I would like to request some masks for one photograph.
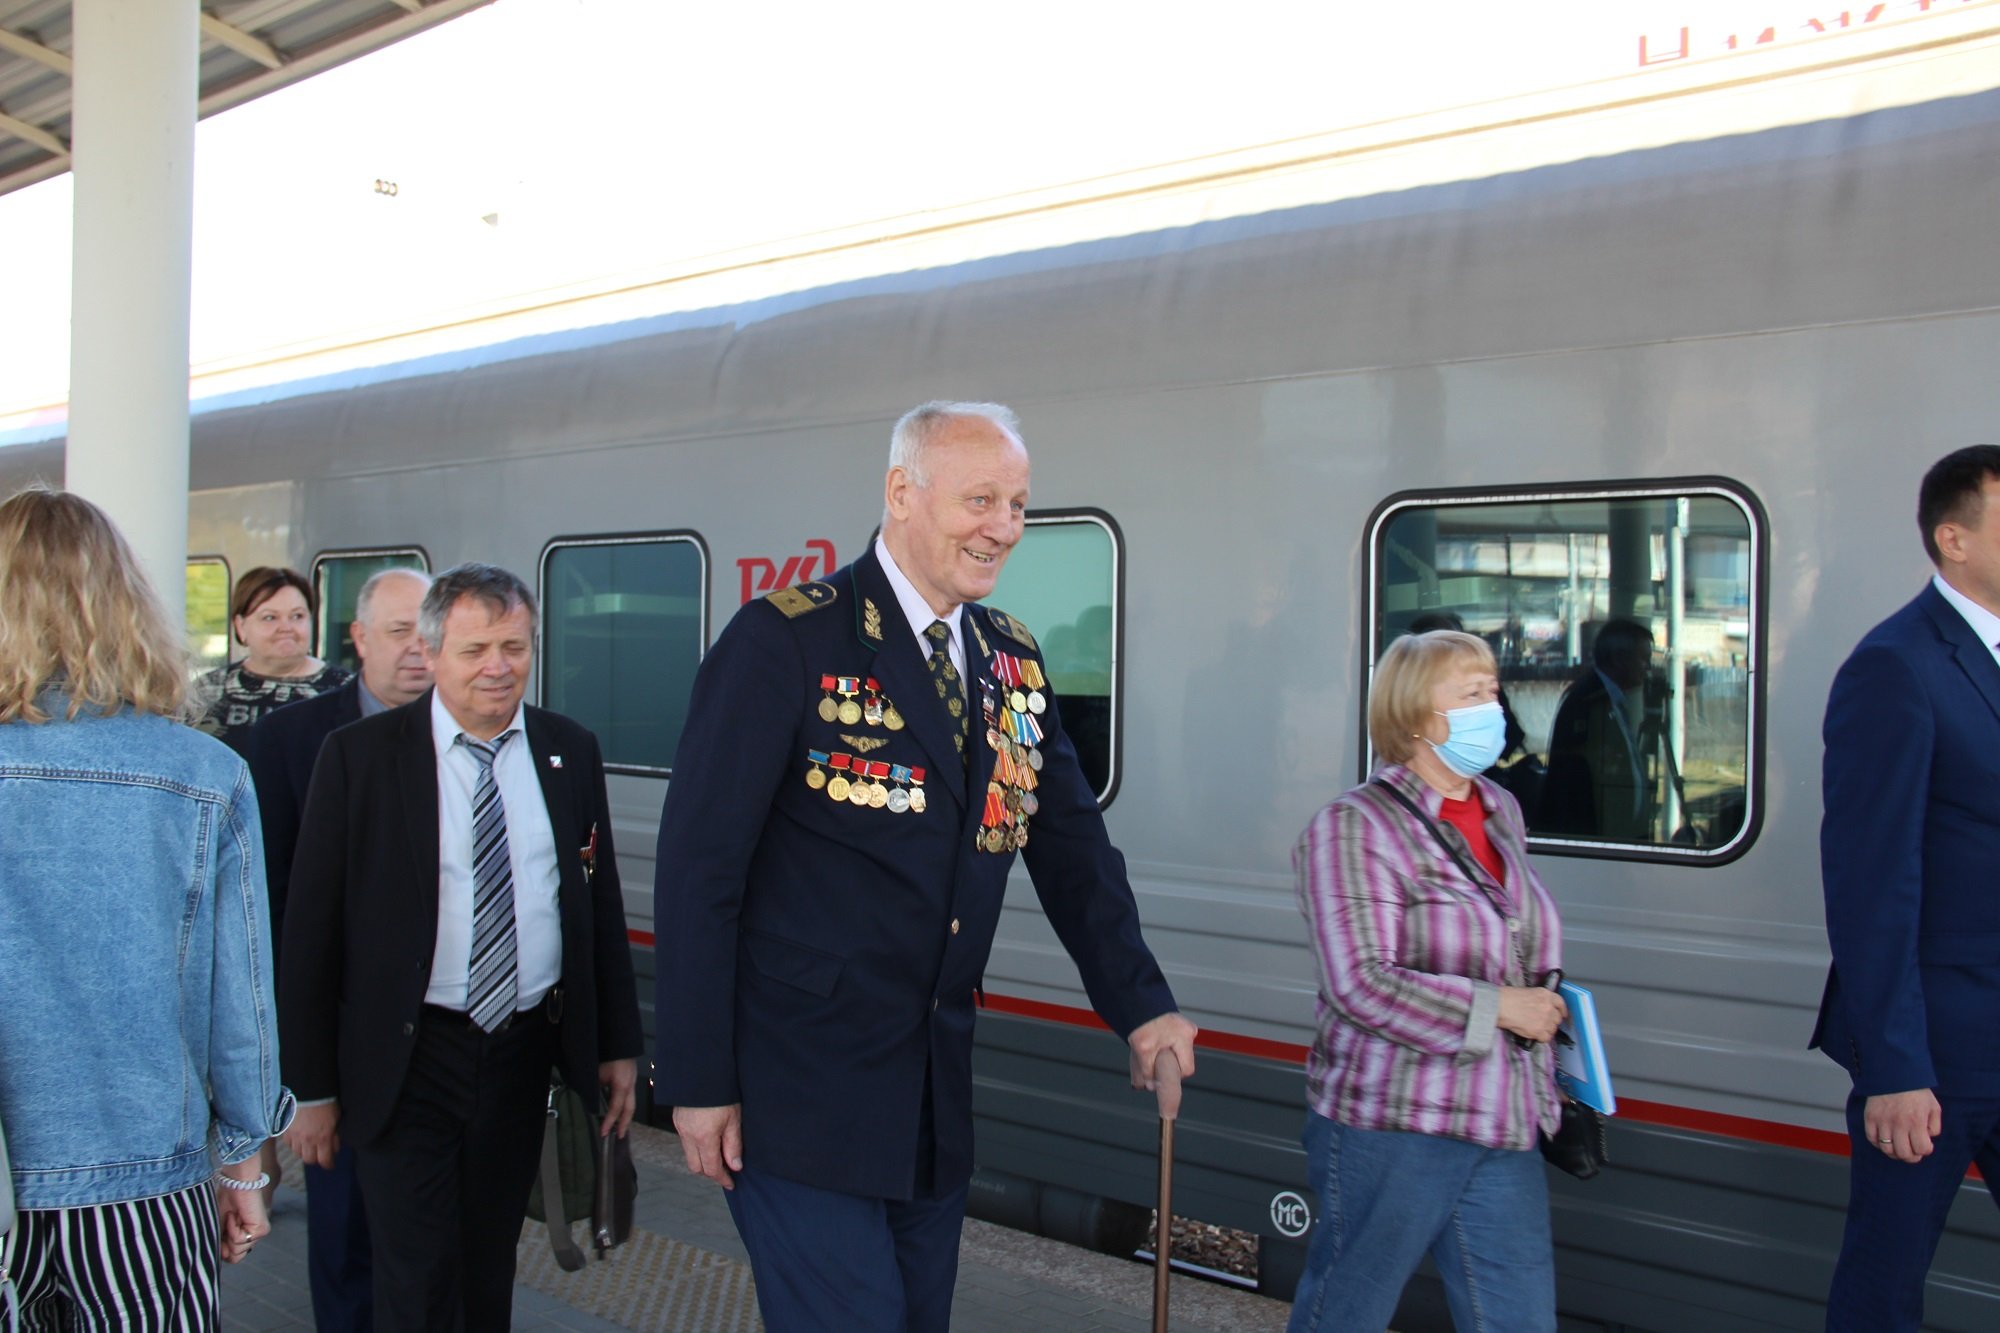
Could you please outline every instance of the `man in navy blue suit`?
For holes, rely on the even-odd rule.
[[[418,632],[418,611],[431,580],[419,570],[396,568],[376,572],[359,590],[351,636],[361,663],[360,674],[333,691],[288,705],[265,716],[248,733],[246,754],[258,795],[265,845],[273,940],[279,942],[301,816],[315,761],[326,737],[341,726],[413,701],[432,685]],[[331,1169],[306,1164],[309,1279],[317,1329],[361,1333],[372,1328],[372,1247],[350,1147],[341,1148]]]
[[[1852,1157],[1848,1221],[1828,1303],[1827,1329],[1873,1333],[1920,1327],[1925,1279],[1951,1203],[1974,1160],[1989,1182],[2000,1181],[2000,800],[2000,447],[1981,444],[1945,456],[1923,478],[1917,512],[1923,543],[1938,572],[1917,598],[1867,634],[1836,675],[1826,715],[1821,859],[1832,967],[1813,1041],[1852,1075],[1847,1111]]]
[[[1135,1086],[1151,1087],[1163,1051],[1192,1073],[1194,1035],[1143,940],[1122,857],[1110,844],[1031,633],[1008,614],[982,606],[1023,529],[1030,465],[1012,413],[994,404],[929,403],[906,414],[893,431],[881,537],[849,568],[744,606],[716,642],[699,672],[662,819],[656,886],[658,1094],[671,1105],[689,1167],[721,1184],[752,1260],[764,1322],[776,1333],[925,1333],[947,1327],[973,1150],[971,1052],[976,1000],[1017,851],[1099,1014],[1128,1043]]]

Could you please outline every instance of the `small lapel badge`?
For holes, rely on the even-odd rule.
[[[548,761],[551,768],[555,770],[561,770],[563,767],[563,758],[559,755],[549,755]]]

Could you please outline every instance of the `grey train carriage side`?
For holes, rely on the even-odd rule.
[[[1095,711],[1107,822],[1128,860],[1150,937],[1184,1005],[1210,1034],[1181,1129],[1180,1210],[1264,1236],[1270,1286],[1285,1295],[1311,1213],[1297,1143],[1315,983],[1288,867],[1292,841],[1316,807],[1362,775],[1368,662],[1418,609],[1450,607],[1501,646],[1532,732],[1585,652],[1584,622],[1641,613],[1666,643],[1658,712],[1675,773],[1651,778],[1647,832],[1541,838],[1538,863],[1565,911],[1569,974],[1595,988],[1626,1112],[1611,1124],[1611,1172],[1554,1188],[1561,1306],[1574,1329],[1816,1328],[1845,1200],[1840,1072],[1806,1046],[1826,961],[1817,884],[1819,719],[1834,668],[1864,629],[1910,596],[1927,572],[1910,518],[1920,467],[1951,447],[1996,435],[2000,354],[2000,95],[1987,94],[946,266],[451,355],[201,405],[195,420],[193,551],[240,569],[274,559],[358,572],[375,551],[441,566],[475,556],[539,574],[549,607],[541,695],[618,733],[613,798],[633,929],[649,940],[651,852],[676,707],[702,647],[745,596],[853,558],[878,512],[887,425],[904,406],[937,395],[1003,398],[1021,411],[1036,463],[1032,547],[1083,553],[1088,574],[1045,574],[994,601],[1077,650],[1078,709]],[[1047,1186],[1042,1211],[1090,1198],[1150,1199],[1152,1121],[1017,873],[987,980],[977,1068],[982,1163],[1003,1194]],[[2000,1232],[1981,1183],[1967,1181],[1932,1276],[1928,1318],[1940,1330],[2000,1327]],[[58,442],[30,440],[0,453],[7,482],[59,468]],[[1075,625],[1036,623],[1035,607],[1088,599]],[[1397,1326],[1437,1325],[1419,1282]]]

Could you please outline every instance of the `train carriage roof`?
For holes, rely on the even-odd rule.
[[[1990,147],[2000,121],[2000,10],[1961,13],[1957,27],[1876,34],[1873,45],[1746,53],[1643,84],[1571,89],[1420,117],[827,233],[519,302],[436,323],[198,369],[194,385],[197,443],[223,419],[264,403],[451,376],[454,411],[471,411],[472,382],[506,400],[506,381],[481,374],[527,359],[591,365],[587,392],[642,402],[665,394],[627,384],[675,356],[709,389],[800,362],[800,346],[814,347],[814,384],[854,371],[879,332],[912,346],[911,320],[924,323],[933,346],[957,337],[960,361],[989,333],[961,328],[976,318],[1015,330],[1060,299],[1066,327],[1050,330],[1045,360],[1088,362],[1093,377],[1146,374],[1171,382],[1189,318],[1220,321],[1202,354],[1201,377],[1229,376],[1232,348],[1248,374],[1306,374],[1396,360],[1395,332],[1415,315],[1357,305],[1341,322],[1363,332],[1273,346],[1286,326],[1321,330],[1344,277],[1427,246],[1438,258],[1400,298],[1415,308],[1447,299],[1472,302],[1513,351],[1535,346],[1532,316],[1556,241],[1575,241],[1577,278],[1638,283],[1658,292],[1642,331],[1616,321],[1637,302],[1607,303],[1603,314],[1569,306],[1560,339],[1597,345],[1755,329],[1766,312],[1705,300],[1698,317],[1683,311],[1667,268],[1674,261],[1784,269],[1780,207],[1800,208],[1773,180],[1800,182],[1829,208],[1889,208],[1896,201],[1842,196],[1864,161],[1875,192],[1896,192],[1902,158],[1920,175],[1926,158],[1961,156],[1968,139]],[[1864,253],[1838,271],[1801,276],[1797,318],[1829,321],[1886,308]],[[54,444],[65,433],[60,408],[0,422],[0,446]],[[1892,293],[1887,305],[1945,309],[1989,283],[1961,272],[1954,291]],[[1915,215],[1897,227],[1853,227],[1856,237],[1917,247],[1944,219]],[[1689,238],[1684,233],[1689,195],[1714,195],[1717,231]],[[1474,319],[1452,346],[1423,348],[1421,358],[1489,355]],[[1770,284],[1743,287],[1753,305]]]

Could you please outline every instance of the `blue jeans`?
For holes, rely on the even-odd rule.
[[[1541,1333],[1555,1329],[1554,1270],[1544,1163],[1536,1150],[1499,1150],[1434,1135],[1354,1129],[1310,1113],[1303,1136],[1310,1184],[1320,1207],[1287,1333],[1377,1333],[1387,1327],[1408,1278],[1428,1251],[1442,1277],[1455,1326],[1462,1333]]]

